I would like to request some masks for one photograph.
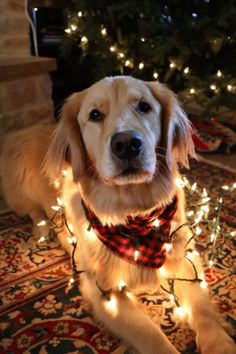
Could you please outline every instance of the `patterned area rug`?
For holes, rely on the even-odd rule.
[[[62,353],[109,354],[128,353],[129,351],[120,346],[119,340],[107,332],[96,323],[82,299],[77,287],[68,287],[68,282],[71,272],[70,259],[61,248],[56,238],[49,243],[38,244],[36,238],[32,233],[32,224],[28,218],[20,218],[9,212],[1,215],[0,223],[0,353],[16,354],[21,353]],[[223,251],[213,267],[209,268],[208,263],[208,249],[209,231],[206,226],[198,238],[197,245],[204,263],[206,278],[219,310],[231,324],[235,324],[236,318],[235,297],[236,277],[233,271],[235,251],[233,238],[227,240],[224,245]],[[196,354],[194,335],[185,322],[177,321],[173,314],[173,309],[165,293],[161,293],[156,296],[143,296],[139,299],[146,304],[153,320],[160,318],[162,328],[171,341],[183,353]],[[184,172],[191,182],[197,182],[201,188],[206,187],[212,198],[216,198],[221,185],[232,185],[236,179],[234,174],[202,162],[192,162],[191,170]],[[229,232],[236,228],[236,194],[226,192],[221,217],[221,225]]]

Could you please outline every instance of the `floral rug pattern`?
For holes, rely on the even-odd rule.
[[[60,246],[55,238],[48,243],[38,243],[32,232],[32,224],[28,218],[19,218],[11,212],[0,215],[0,354],[37,353],[41,354],[52,353],[118,354],[124,353],[128,354],[129,350],[122,347],[120,341],[94,321],[91,313],[82,299],[77,286],[68,287],[68,282],[71,271],[70,259]],[[235,254],[235,241],[232,237],[226,241],[222,252],[213,267],[209,268],[208,263],[209,251],[207,245],[210,231],[205,226],[203,233],[198,237],[197,246],[203,260],[207,282],[219,310],[233,326],[236,322],[235,290],[236,280],[234,265]],[[190,354],[196,353],[194,334],[185,322],[178,322],[173,314],[173,309],[165,293],[161,293],[156,296],[142,295],[139,300],[145,303],[153,320],[161,318],[161,327],[171,341],[181,353]],[[192,162],[190,171],[184,171],[191,182],[197,182],[201,188],[205,187],[212,198],[217,197],[221,185],[232,185],[236,179],[234,174],[202,162]],[[221,218],[221,226],[229,232],[236,228],[236,193],[232,194],[225,191],[223,206]]]

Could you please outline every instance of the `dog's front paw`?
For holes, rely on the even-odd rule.
[[[203,337],[199,338],[197,338],[197,343],[201,354],[236,354],[236,346],[233,340],[222,330],[222,332],[208,333]]]

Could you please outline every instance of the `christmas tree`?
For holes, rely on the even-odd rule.
[[[76,0],[74,10],[67,10],[68,25],[62,47],[63,56],[67,59],[71,69],[80,78],[86,69],[86,77],[85,84],[88,85],[105,76],[122,74],[129,75],[146,80],[159,80],[165,83],[178,94],[186,107],[193,103],[201,107],[199,118],[206,118],[211,114],[216,112],[219,106],[226,106],[232,109],[236,108],[235,96],[236,90],[236,55],[235,38],[236,8],[234,0],[165,0],[161,1],[147,0],[140,2],[133,0],[118,1],[114,0],[107,1],[103,0]]]

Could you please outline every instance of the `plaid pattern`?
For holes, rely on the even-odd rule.
[[[170,232],[170,225],[177,208],[177,197],[175,196],[172,202],[167,207],[153,210],[149,215],[133,217],[127,215],[127,224],[123,225],[117,225],[113,226],[103,225],[93,212],[87,208],[84,202],[82,202],[86,217],[90,225],[96,233],[98,237],[103,243],[107,247],[119,256],[127,261],[144,267],[153,268],[159,268],[164,264],[166,256],[166,251],[163,247],[164,243],[171,243]],[[159,227],[153,226],[153,222],[157,219],[159,220]]]

